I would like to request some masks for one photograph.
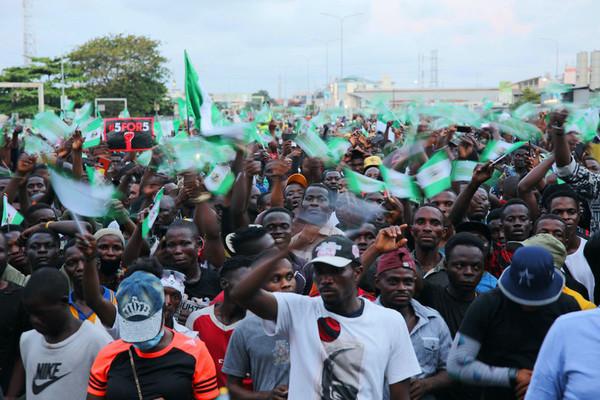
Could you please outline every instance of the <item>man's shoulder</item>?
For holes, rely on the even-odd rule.
[[[575,298],[563,292],[553,304],[556,309],[561,313],[568,313],[582,310]]]
[[[94,341],[98,342],[102,345],[106,345],[113,340],[106,330],[101,324],[95,324],[87,320],[84,320],[80,329],[76,334],[79,334],[86,343],[90,343]]]

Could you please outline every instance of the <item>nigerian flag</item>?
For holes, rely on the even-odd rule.
[[[216,195],[225,195],[229,192],[235,181],[235,177],[228,165],[217,165],[208,175],[204,180],[204,184],[208,191]]]
[[[188,55],[187,51],[184,51],[185,73],[185,92],[188,116],[192,116],[195,122],[195,126],[202,132],[210,131],[212,128],[212,104],[211,99],[207,92],[204,91],[199,81],[198,76]]]
[[[416,177],[419,184],[425,193],[426,198],[430,198],[451,187],[451,181],[452,165],[445,152],[442,150],[435,153],[419,170]]]
[[[163,196],[164,190],[163,186],[156,194],[154,198],[152,207],[149,212],[145,219],[143,220],[141,229],[141,233],[143,238],[147,238],[150,231],[159,213],[160,206],[160,202]]]
[[[459,181],[464,181],[468,182],[471,181],[473,172],[478,163],[476,161],[464,160],[456,160],[452,162],[452,182]]]
[[[510,143],[500,140],[498,141],[490,140],[481,155],[480,160],[482,162],[486,162],[490,160],[495,160],[504,154],[508,154],[528,143],[525,141],[521,141],[514,143]]]
[[[8,203],[7,196],[3,194],[3,208],[2,215],[1,226],[12,224],[13,225],[19,225],[23,222],[24,218],[12,205]]]
[[[90,122],[83,128],[82,133],[84,140],[82,147],[84,149],[86,149],[100,145],[103,131],[103,118],[96,118]]]
[[[129,118],[130,116],[130,114],[127,108],[125,108],[119,113],[118,117],[121,118]]]
[[[411,199],[419,199],[420,195],[419,189],[411,176],[407,174],[401,173],[391,169],[386,168],[384,165],[380,165],[379,168],[386,187],[387,191],[394,196],[402,199],[406,198]]]
[[[383,191],[385,190],[385,183],[381,181],[370,178],[346,168],[344,171],[345,178],[347,183],[348,189],[353,192],[358,194],[361,193],[373,193]]]

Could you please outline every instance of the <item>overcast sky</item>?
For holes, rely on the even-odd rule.
[[[181,88],[183,77],[183,49],[188,50],[204,86],[211,92],[245,92],[266,89],[275,97],[279,93],[289,96],[297,92],[322,87],[326,81],[327,63],[330,78],[338,77],[340,69],[339,22],[320,14],[364,14],[345,20],[344,73],[377,80],[384,75],[390,76],[398,87],[414,87],[418,76],[417,58],[420,51],[426,55],[425,71],[426,85],[429,81],[429,56],[432,49],[438,49],[439,85],[445,87],[466,87],[497,86],[500,80],[516,81],[549,72],[554,73],[556,41],[560,51],[560,69],[574,64],[576,51],[600,49],[600,1],[595,0],[342,0],[33,0],[32,27],[38,56],[60,56],[89,39],[107,34],[128,33],[148,36],[161,42],[161,52],[167,58],[172,80]],[[21,0],[0,0],[0,68],[23,64],[22,34],[23,30]],[[326,42],[329,42],[329,63],[326,62]]]

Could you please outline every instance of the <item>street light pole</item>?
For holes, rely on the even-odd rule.
[[[343,26],[346,19],[356,16],[363,15],[365,13],[358,13],[345,15],[343,16],[326,13],[321,13],[321,15],[333,18],[338,20],[340,24],[340,80],[343,79],[344,73],[344,30]]]

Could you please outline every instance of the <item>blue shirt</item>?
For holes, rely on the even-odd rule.
[[[476,292],[479,293],[484,293],[493,289],[496,288],[497,284],[497,280],[493,275],[486,271],[485,270],[480,281],[476,288]]]
[[[558,318],[554,323],[545,338],[535,364],[533,376],[527,392],[526,399],[563,399],[567,400],[596,399],[600,398],[600,369],[596,367],[600,358],[600,340],[598,334],[600,330],[600,309],[595,309],[566,314]]]

